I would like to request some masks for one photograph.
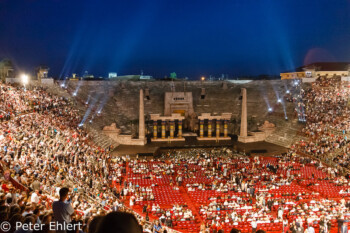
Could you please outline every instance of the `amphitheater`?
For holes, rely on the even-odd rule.
[[[311,83],[304,83],[299,80],[217,81],[85,81],[73,80],[58,82],[40,89],[30,84],[26,90],[2,83],[4,110],[10,106],[12,112],[2,123],[1,147],[7,148],[2,151],[4,177],[3,184],[3,196],[17,189],[33,196],[33,188],[29,181],[37,180],[45,187],[42,192],[47,191],[43,200],[47,209],[55,198],[55,187],[62,187],[61,183],[82,192],[73,200],[78,219],[88,225],[87,218],[105,214],[117,209],[135,214],[147,233],[158,220],[166,232],[232,232],[255,232],[260,229],[266,232],[311,232],[335,232],[345,229],[350,213],[350,185],[348,181],[348,155],[347,134],[349,125],[348,110],[348,83],[337,77],[322,77]],[[28,180],[16,170],[17,165],[29,169],[26,164],[42,167],[53,177],[58,176],[58,184],[35,171],[31,171],[36,175]],[[40,160],[33,158],[32,154],[38,154]],[[29,121],[35,122],[22,130]],[[40,204],[30,206],[33,210]],[[39,146],[28,146],[32,143]],[[32,173],[25,171],[31,177]]]

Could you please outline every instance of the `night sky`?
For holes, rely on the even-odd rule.
[[[179,77],[188,77],[195,80],[202,76],[227,74],[230,76],[267,74],[272,75],[316,61],[350,61],[350,0],[342,0],[215,0],[210,1],[198,0],[169,0],[110,0],[0,0],[0,59],[7,57],[12,59],[18,69],[31,73],[37,65],[44,64],[50,67],[51,75],[55,77],[66,76],[74,72],[80,74],[86,70],[96,75],[107,76],[108,72],[116,72],[120,75],[129,74],[139,74],[141,70],[155,77],[163,77],[171,72],[176,72]]]

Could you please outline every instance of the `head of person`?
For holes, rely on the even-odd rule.
[[[14,205],[10,207],[10,217],[14,216],[13,215],[21,212],[21,208],[17,205]]]
[[[61,201],[65,201],[68,197],[69,192],[69,188],[65,187],[61,188],[59,192],[60,198]]]
[[[232,228],[230,232],[231,233],[241,233],[241,231],[240,230],[236,228]]]
[[[24,220],[24,224],[30,225],[34,225],[36,221],[35,217],[33,215],[29,215],[25,217]]]
[[[94,233],[96,232],[98,227],[100,223],[103,218],[103,216],[95,216],[90,222],[88,226],[88,233]]]
[[[49,224],[52,220],[52,215],[50,212],[49,214],[45,214],[42,219],[42,223],[45,224]]]
[[[9,215],[7,211],[0,211],[0,220],[1,222],[4,221],[8,220],[8,217]]]
[[[10,226],[14,226],[19,223],[23,223],[24,219],[24,218],[21,214],[17,213],[15,214],[9,219],[10,225]]]
[[[136,218],[133,214],[124,212],[112,212],[107,215],[103,217],[98,225],[97,229],[94,233],[116,233],[114,232],[123,233],[142,233],[143,231],[142,227],[138,222]]]

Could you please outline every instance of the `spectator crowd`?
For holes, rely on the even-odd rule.
[[[229,152],[225,149],[173,151],[156,158],[111,157],[112,148],[102,148],[93,143],[87,131],[80,126],[81,116],[68,99],[50,94],[45,89],[37,87],[26,88],[14,85],[0,84],[0,153],[3,176],[0,193],[0,222],[7,221],[12,227],[9,232],[25,232],[24,228],[15,229],[16,223],[41,223],[45,228],[33,232],[112,232],[113,227],[120,227],[120,232],[130,223],[135,232],[161,232],[179,231],[190,232],[256,232],[260,229],[269,232],[318,232],[347,232],[347,223],[350,216],[350,185],[347,170],[350,160],[350,149],[347,136],[350,125],[348,103],[349,90],[339,79],[319,79],[307,88],[297,87],[287,98],[296,103],[296,116],[306,120],[303,132],[308,139],[296,143],[288,153],[269,157],[257,156],[253,157]],[[56,224],[76,224],[80,229],[69,230],[48,228],[52,222]]]

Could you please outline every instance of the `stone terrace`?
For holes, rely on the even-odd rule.
[[[225,81],[225,85],[223,81],[208,82],[192,81],[175,81],[175,82],[163,81],[68,81],[67,93],[72,93],[78,89],[76,98],[82,107],[89,98],[89,105],[95,101],[96,103],[88,119],[90,119],[91,115],[95,115],[92,125],[98,132],[106,125],[116,123],[122,134],[128,134],[137,135],[138,125],[139,89],[149,90],[149,99],[145,98],[146,132],[150,133],[152,130],[149,114],[164,114],[164,94],[171,91],[173,85],[177,92],[185,91],[193,93],[193,102],[194,110],[198,116],[202,113],[210,113],[214,115],[229,112],[233,114],[231,122],[229,124],[229,134],[239,134],[240,114],[241,110],[239,97],[241,88],[247,88],[248,122],[248,130],[253,131],[266,120],[275,124],[277,128],[274,135],[271,135],[268,141],[276,143],[280,145],[287,146],[291,144],[290,140],[286,141],[285,136],[292,136],[293,140],[298,139],[297,131],[301,127],[294,118],[294,104],[289,102],[284,101],[286,111],[289,121],[284,120],[284,111],[282,105],[277,103],[276,93],[282,98],[287,88],[291,85],[290,81],[283,80],[255,81],[243,84],[238,84]],[[95,114],[102,102],[106,102],[100,115]],[[273,113],[268,113],[267,108],[267,100],[274,111]],[[201,88],[205,88],[205,98],[201,100]],[[86,108],[81,108],[83,115],[86,111]]]

